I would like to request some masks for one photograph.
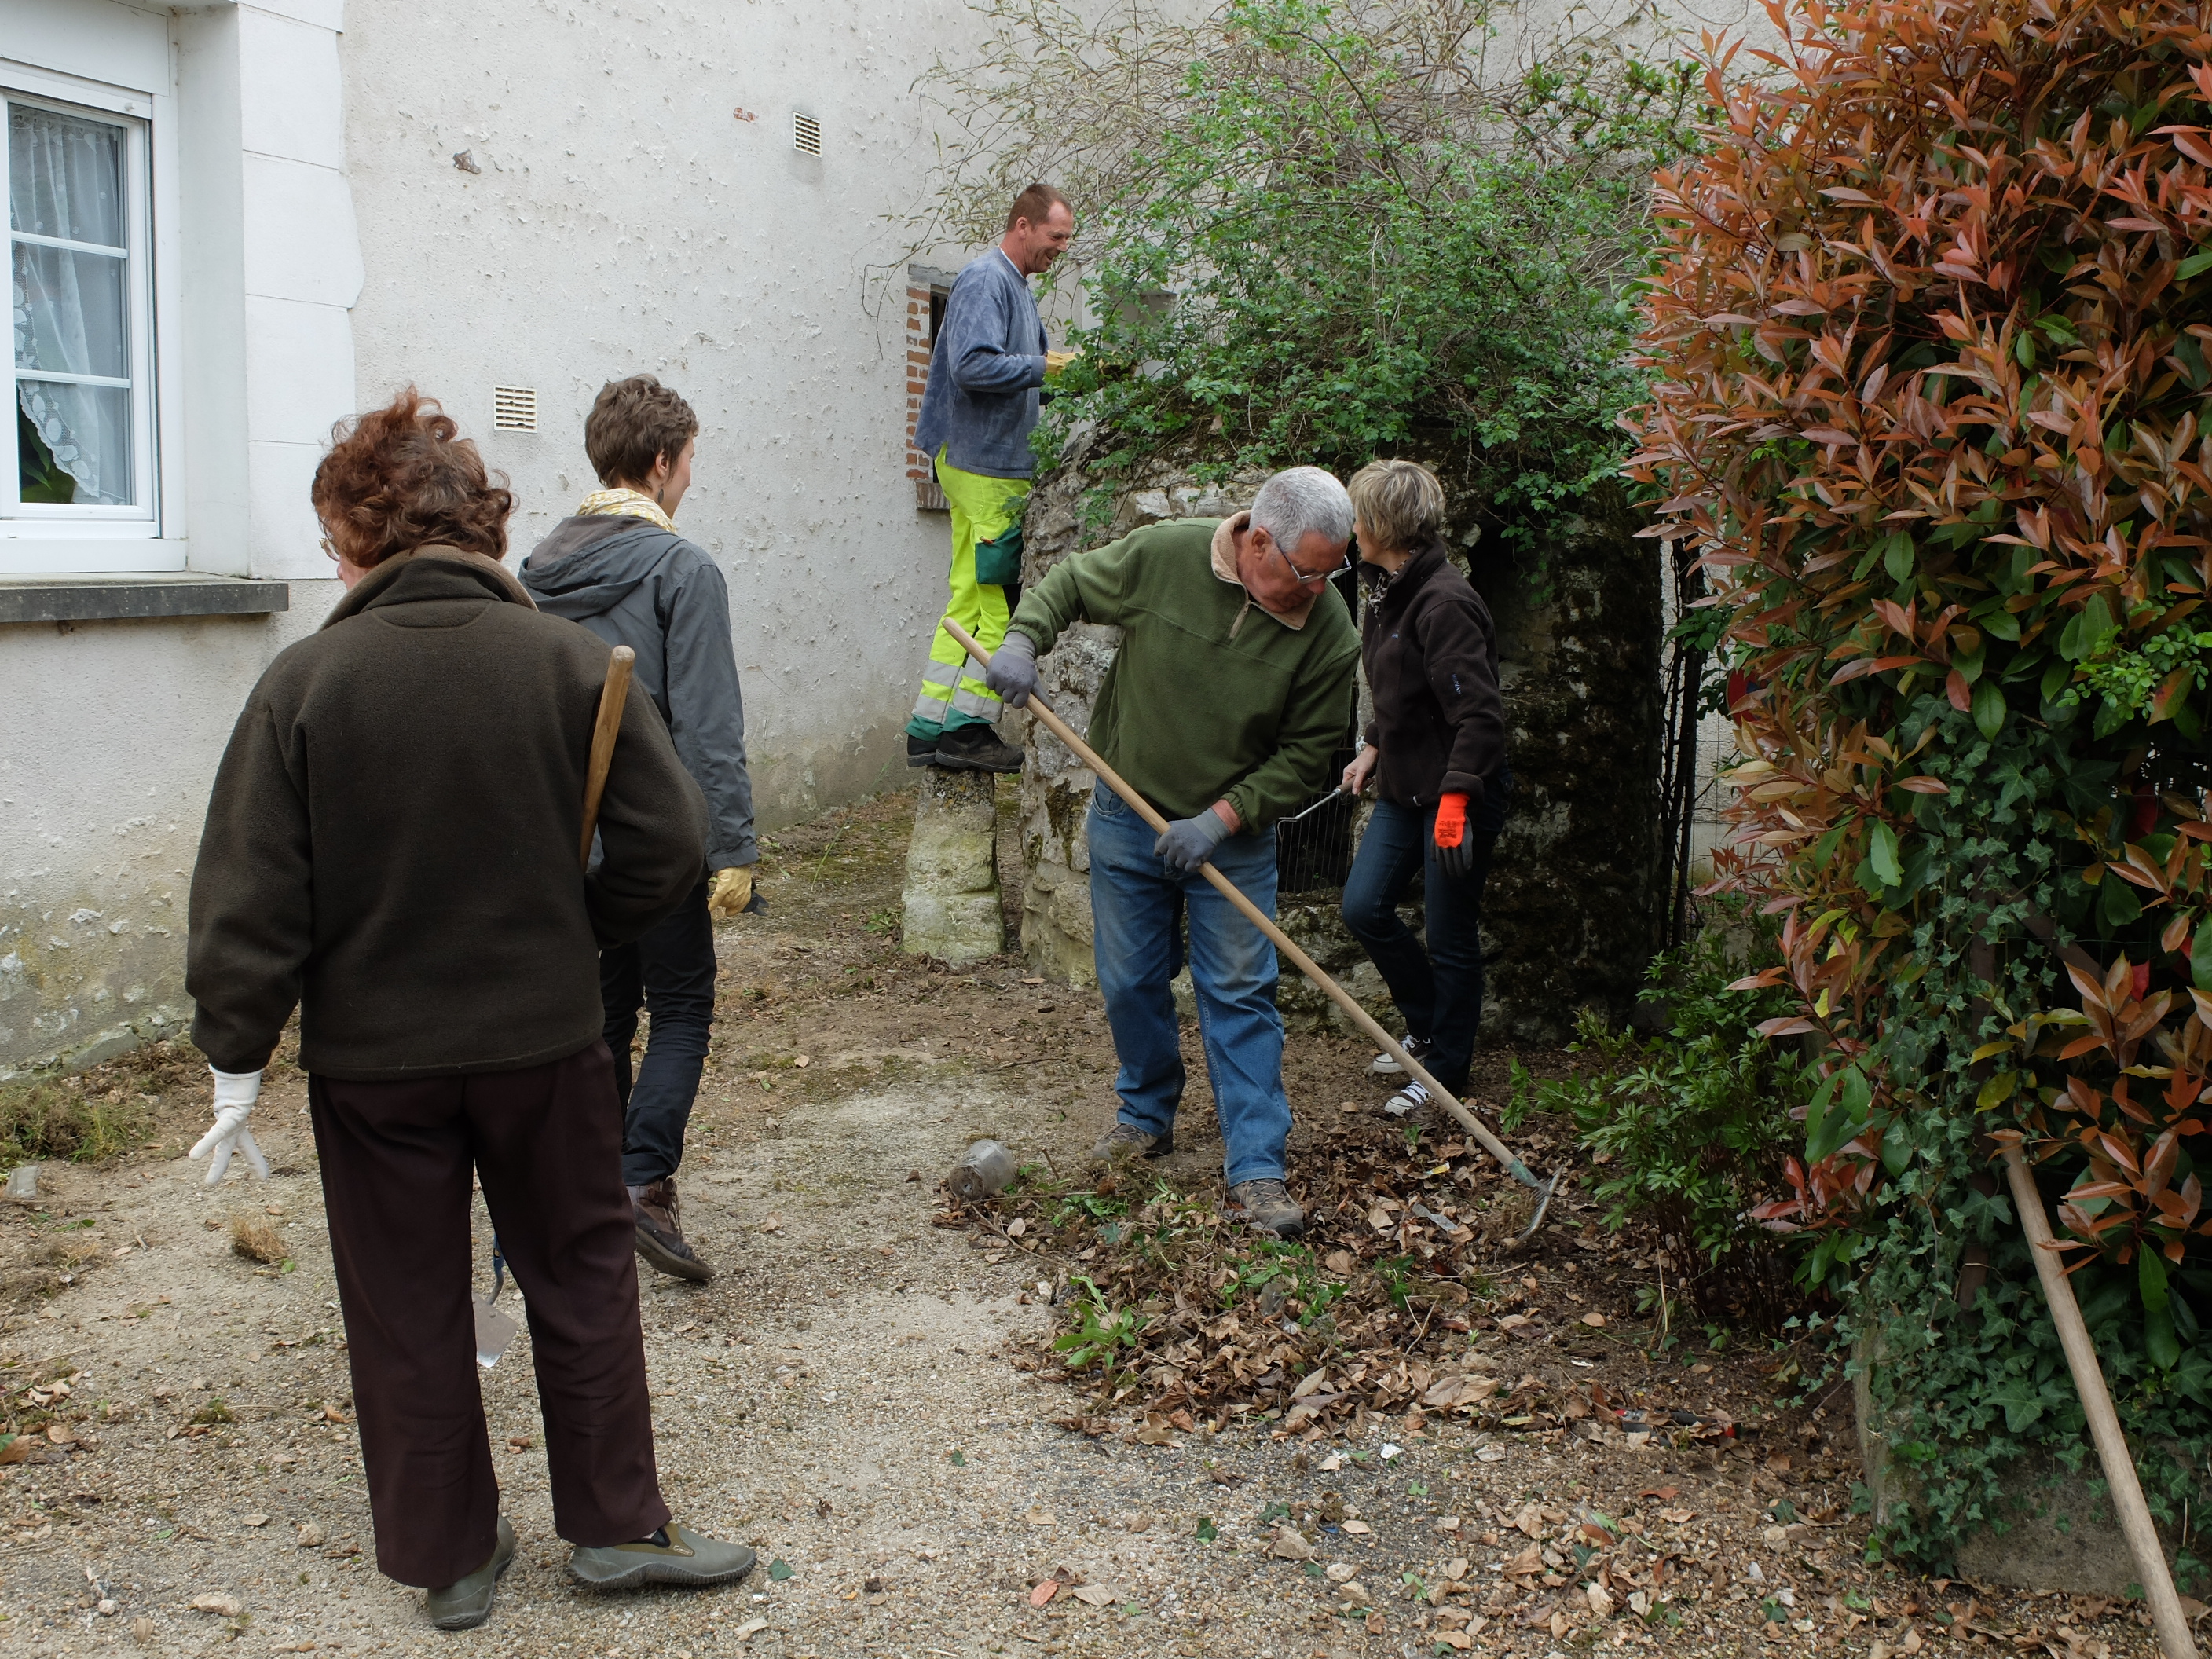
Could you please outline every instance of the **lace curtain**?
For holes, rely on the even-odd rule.
[[[122,505],[132,500],[131,355],[124,129],[113,124],[20,104],[8,106],[11,249],[12,331],[19,408],[54,462],[75,483],[69,498],[79,504]],[[113,386],[36,378],[39,372],[124,381]],[[22,234],[56,239],[75,247],[18,240]]]

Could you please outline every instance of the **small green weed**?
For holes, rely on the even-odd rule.
[[[1071,1371],[1081,1370],[1103,1363],[1110,1367],[1124,1349],[1133,1349],[1149,1319],[1135,1308],[1114,1310],[1096,1283],[1087,1277],[1077,1276],[1072,1282],[1083,1286],[1084,1295],[1076,1305],[1076,1327],[1054,1340],[1051,1347],[1063,1357],[1063,1364]]]

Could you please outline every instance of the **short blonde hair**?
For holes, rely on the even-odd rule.
[[[1351,481],[1347,489],[1357,515],[1373,537],[1391,550],[1406,550],[1443,532],[1446,497],[1440,482],[1428,468],[1414,461],[1401,459],[1376,460],[1362,468]]]

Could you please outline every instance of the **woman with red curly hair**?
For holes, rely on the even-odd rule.
[[[587,751],[609,652],[583,627],[541,614],[501,560],[512,500],[448,417],[412,390],[339,428],[311,494],[347,592],[320,630],[275,659],[248,699],[216,776],[191,888],[187,985],[198,1005],[193,1036],[216,1073],[216,1124],[192,1155],[213,1154],[212,1184],[237,1150],[267,1175],[246,1124],[277,1038],[296,1006],[381,1571],[429,1591],[431,1620],[451,1630],[483,1623],[517,1540],[500,1508],[478,1387],[469,1218],[474,1174],[526,1303],[557,1530],[574,1545],[569,1571],[590,1588],[725,1583],[750,1570],[753,1553],[675,1525],[658,1488],[612,1060],[603,1040],[598,952],[643,934],[693,890],[704,871],[706,809],[649,697],[629,699],[598,822],[602,857],[586,875],[577,869]]]

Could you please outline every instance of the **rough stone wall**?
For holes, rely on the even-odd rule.
[[[1487,892],[1484,938],[1490,964],[1486,1035],[1517,1042],[1558,1042],[1571,1034],[1577,1009],[1592,1005],[1625,1017],[1650,951],[1657,862],[1661,611],[1656,544],[1633,539],[1637,522],[1624,501],[1613,500],[1563,528],[1536,571],[1474,549],[1471,574],[1497,619],[1516,795]],[[1017,714],[1007,732],[1033,751],[1020,787],[1024,865],[1022,950],[1042,973],[1075,984],[1093,982],[1084,815],[1095,778],[1038,725]],[[1039,479],[1025,518],[1024,583],[1033,583],[1066,556],[1164,518],[1224,515],[1247,506],[1262,475],[1235,477],[1219,488],[1194,485],[1175,466],[1163,463],[1116,494],[1108,512],[1086,519],[1088,441],[1079,438],[1057,471]],[[1337,917],[1335,892],[1284,895],[1279,916],[1285,929],[1386,1025],[1395,1019],[1378,976]],[[1118,630],[1079,625],[1040,664],[1040,683],[1056,711],[1082,732],[1115,649]],[[1291,1024],[1348,1023],[1322,994],[1286,968],[1279,1000]],[[1418,883],[1406,914],[1419,927]]]

